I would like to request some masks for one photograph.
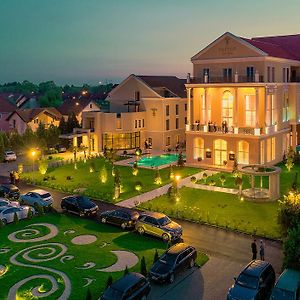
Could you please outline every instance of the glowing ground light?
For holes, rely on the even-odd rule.
[[[10,268],[4,265],[0,265],[0,277],[4,276],[5,274],[9,269]]]

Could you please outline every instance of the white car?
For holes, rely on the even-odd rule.
[[[19,207],[20,205],[20,203],[16,201],[11,201],[5,198],[0,198],[0,207],[6,206],[10,206]]]
[[[34,215],[35,213],[35,209],[29,206],[22,206],[18,207],[8,206],[2,206],[4,207],[0,207],[0,218],[5,225],[14,221],[14,214],[16,213],[18,217],[19,221],[21,219],[26,219],[28,216],[29,209],[31,210]]]
[[[22,203],[33,206],[51,206],[53,203],[53,198],[50,193],[44,190],[40,189],[35,189],[25,194],[20,196],[21,203]]]
[[[16,161],[17,157],[15,153],[12,151],[5,151],[4,156],[4,161],[8,162],[11,161]]]

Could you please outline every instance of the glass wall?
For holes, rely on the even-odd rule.
[[[102,144],[103,148],[105,147],[108,149],[112,149],[110,148],[121,150],[132,149],[139,148],[140,146],[140,132],[135,132],[131,133],[106,133],[102,134]]]

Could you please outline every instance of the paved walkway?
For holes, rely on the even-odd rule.
[[[230,188],[219,187],[217,186],[212,186],[200,184],[195,184],[191,182],[190,182],[185,185],[185,186],[190,188],[206,190],[213,191],[221,192],[225,193],[234,194],[238,194],[239,192],[239,190]]]
[[[169,188],[171,187],[172,183],[168,184],[151,191],[142,194],[125,200],[118,203],[116,204],[119,206],[130,208],[137,206],[141,203],[142,203],[146,202],[163,195],[167,193]],[[196,177],[197,180],[201,180],[203,173],[207,173],[208,177],[216,173],[215,171],[211,171],[207,170],[192,175],[188,177],[184,178],[179,182],[178,187],[180,188],[184,186],[188,186],[191,182],[191,177]]]

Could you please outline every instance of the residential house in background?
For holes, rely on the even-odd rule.
[[[43,123],[47,129],[51,125],[58,126],[60,120],[62,116],[60,112],[57,109],[49,107],[50,108],[45,108],[23,109],[17,109],[10,114],[7,118],[10,126],[10,129],[14,129],[18,131],[18,133],[23,134],[28,126],[35,132],[41,122]]]
[[[67,120],[69,115],[73,113],[75,113],[76,116],[79,123],[81,123],[82,119],[82,114],[83,112],[94,111],[100,111],[100,106],[95,102],[97,101],[92,100],[88,97],[84,97],[76,98],[75,96],[71,98],[64,100],[64,101],[61,106],[57,108],[64,118],[66,122]]]
[[[111,149],[124,150],[140,148],[149,148],[163,150],[173,149],[185,144],[185,128],[187,109],[187,103],[185,87],[186,79],[180,79],[174,76],[140,76],[132,74],[111,91],[106,99],[110,104],[110,108],[109,112],[97,111],[84,111],[82,114],[82,129],[75,130],[73,134],[64,137],[69,138],[73,138],[74,145],[86,144],[93,151],[99,152],[106,148]]]
[[[16,109],[16,106],[10,102],[7,98],[1,94],[0,97],[0,131],[3,131],[8,132],[10,129],[10,125],[7,119],[10,114]]]
[[[193,69],[193,77],[188,76],[186,87],[188,96],[188,109],[186,135],[187,163],[201,167],[211,167],[232,168],[235,158],[239,164],[275,164],[281,161],[289,146],[296,147],[300,142],[300,35],[265,37],[249,39],[237,36],[227,32],[192,57]]]

